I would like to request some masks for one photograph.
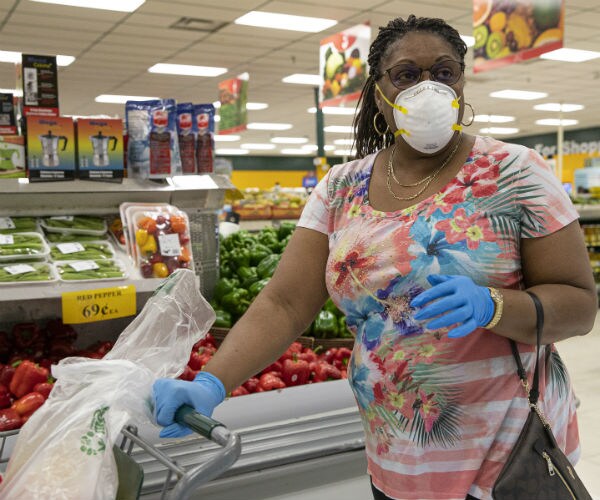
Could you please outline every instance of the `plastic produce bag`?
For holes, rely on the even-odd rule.
[[[183,371],[194,343],[204,337],[215,319],[215,313],[200,293],[193,271],[181,269],[164,281],[147,302],[141,312],[119,337],[112,350],[101,360],[76,357],[67,358],[52,367],[52,374],[58,381],[45,404],[36,411],[21,429],[0,489],[0,498],[26,500],[49,499],[58,500],[115,499],[118,484],[117,471],[112,448],[122,428],[131,422],[142,425],[152,422],[151,392],[154,379],[162,377],[176,377]]]

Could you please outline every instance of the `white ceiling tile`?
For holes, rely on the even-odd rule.
[[[263,11],[302,16],[317,17],[336,20],[340,20],[356,14],[364,9],[357,9],[350,9],[345,6],[333,6],[328,2],[315,5],[314,3],[308,4],[296,2],[272,1],[265,6],[257,10]]]
[[[193,4],[181,4],[168,1],[159,1],[155,0],[144,3],[136,12],[142,14],[165,14],[171,16],[192,17],[196,18],[230,22],[244,14],[247,10],[235,7],[235,2],[223,2],[222,7],[211,7],[197,3]]]
[[[115,24],[111,21],[104,21],[91,17],[83,19],[81,18],[64,17],[40,14],[35,14],[31,12],[24,13],[18,10],[11,16],[6,28],[15,26],[24,27],[38,27],[48,29],[54,29],[56,34],[59,35],[63,32],[68,31],[75,33],[94,33],[98,35],[110,29]]]

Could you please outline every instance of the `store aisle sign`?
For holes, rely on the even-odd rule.
[[[247,112],[246,107],[247,101],[248,79],[239,77],[220,82],[218,85],[220,106],[219,111],[220,120],[219,123],[219,134],[231,134],[240,132],[246,130],[247,126]]]
[[[357,100],[368,75],[367,60],[371,38],[371,27],[367,24],[360,24],[321,40],[319,57],[321,82],[320,89],[320,106],[336,106]]]
[[[564,31],[564,0],[516,0],[509,2],[502,0],[473,0],[473,8],[474,64],[473,69],[475,73],[489,70],[538,57],[542,54],[563,47]]]
[[[136,314],[136,290],[134,285],[127,285],[114,287],[67,292],[62,294],[62,315],[64,324],[76,324],[87,323],[131,316]]]

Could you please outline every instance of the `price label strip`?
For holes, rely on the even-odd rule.
[[[67,324],[76,324],[87,323],[131,316],[136,314],[136,291],[134,285],[112,287],[62,293],[62,312],[63,322]]]

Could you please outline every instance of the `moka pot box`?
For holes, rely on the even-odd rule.
[[[123,124],[121,119],[85,119],[79,118],[76,123],[78,170],[78,177],[82,179],[121,182],[124,171],[123,138]]]
[[[27,131],[27,161],[29,180],[36,181],[70,180],[75,178],[75,141],[73,119],[66,117],[47,117],[30,115],[26,117]]]

